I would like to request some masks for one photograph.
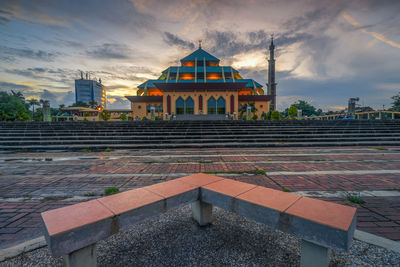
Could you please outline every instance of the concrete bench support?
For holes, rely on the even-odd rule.
[[[211,223],[212,219],[212,205],[198,200],[191,204],[192,208],[192,215],[193,217],[197,222],[200,226],[205,226]]]
[[[329,248],[323,247],[305,240],[302,240],[301,247],[301,254],[300,267],[319,267],[328,266],[329,264],[329,260],[331,251]]]
[[[93,244],[88,246],[72,252],[66,255],[63,255],[63,265],[67,267],[78,267],[82,266],[89,267],[96,267],[97,265],[97,261],[96,244]]]

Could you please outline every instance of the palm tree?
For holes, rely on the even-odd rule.
[[[22,100],[23,101],[25,101],[25,99],[22,93],[18,91],[19,92],[13,92],[15,91],[11,90],[13,96],[18,98]]]
[[[40,104],[38,100],[34,98],[33,98],[29,100],[28,101],[29,105],[32,106],[32,122],[33,120],[34,114],[34,110],[35,104],[36,106]]]
[[[97,102],[95,101],[90,101],[89,104],[90,107],[94,109],[95,109],[99,106]]]

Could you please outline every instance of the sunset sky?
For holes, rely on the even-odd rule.
[[[53,107],[63,104],[70,105],[74,100],[74,79],[79,78],[79,70],[92,72],[92,77],[100,78],[107,87],[108,108],[128,108],[129,104],[124,95],[136,95],[136,87],[147,79],[159,77],[161,71],[172,65],[178,65],[180,59],[197,48],[198,40],[202,40],[202,48],[221,59],[221,65],[230,65],[239,70],[243,77],[254,79],[265,86],[267,79],[267,50],[270,40],[270,35],[274,33],[277,50],[277,109],[281,111],[297,100],[305,100],[324,110],[337,110],[345,107],[349,97],[360,97],[360,104],[369,105],[376,109],[390,106],[392,96],[400,92],[400,1],[337,0],[299,0],[289,1],[277,0],[221,1],[203,0],[199,1],[149,0],[0,0],[0,90],[15,90],[23,92],[24,96],[49,99]]]

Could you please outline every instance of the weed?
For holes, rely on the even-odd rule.
[[[291,190],[290,189],[286,187],[282,187],[282,191],[285,192],[291,192]]]
[[[255,174],[265,174],[265,171],[261,169],[259,169],[255,171]]]
[[[360,193],[356,194],[348,193],[346,197],[348,201],[358,204],[362,204],[366,202],[360,197]]]
[[[103,151],[106,152],[111,152],[112,151],[111,148],[107,148]]]
[[[90,149],[83,149],[82,152],[87,153],[92,152],[92,150]]]
[[[157,162],[155,161],[148,161],[144,163],[148,164],[152,164]]]
[[[119,188],[115,187],[109,187],[107,188],[106,188],[104,192],[106,195],[110,195],[114,194],[119,193]]]
[[[387,150],[387,148],[383,148],[380,147],[376,148],[376,150]]]
[[[93,192],[88,192],[83,195],[87,197],[95,196],[95,193]]]

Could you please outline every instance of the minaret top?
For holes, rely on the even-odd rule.
[[[273,37],[274,37],[272,33],[271,35],[271,43],[269,47],[270,50],[274,50],[275,47],[273,41]]]

